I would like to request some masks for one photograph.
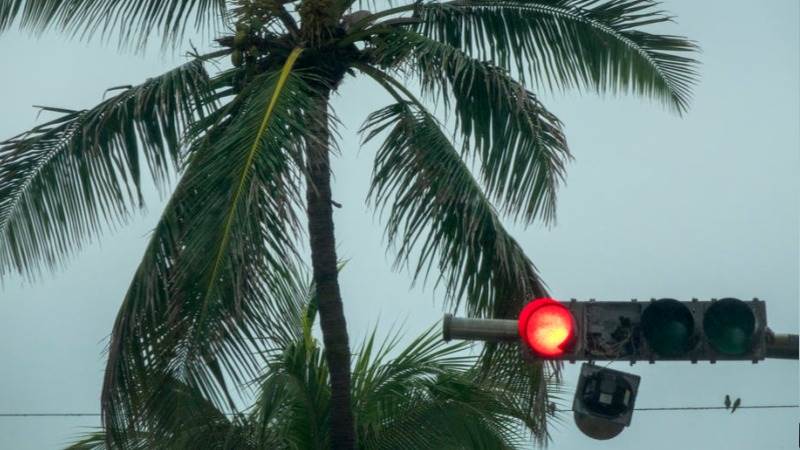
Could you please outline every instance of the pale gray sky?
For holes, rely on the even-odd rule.
[[[651,102],[629,97],[605,98],[573,92],[542,97],[564,122],[575,160],[568,166],[567,186],[560,191],[557,227],[510,228],[541,271],[555,297],[623,301],[631,298],[758,297],[767,302],[769,326],[779,332],[798,332],[800,105],[800,5],[797,1],[669,0],[663,6],[678,17],[670,32],[695,38],[703,48],[701,76],[690,112],[680,119]],[[148,213],[79,254],[66,269],[33,285],[9,278],[0,292],[0,412],[97,412],[104,359],[102,351],[118,307],[145,246],[147,232],[155,224],[162,202],[153,196]],[[335,215],[340,256],[351,259],[341,278],[351,339],[357,343],[378,321],[385,326],[403,319],[409,336],[428,327],[441,316],[441,304],[430,289],[409,289],[409,274],[390,271],[391,257],[384,252],[381,223],[363,206],[375,145],[360,147],[355,132],[367,113],[391,101],[368,81],[348,79],[333,102],[343,122],[340,158],[335,163],[334,197],[344,205]],[[0,35],[0,138],[10,137],[38,123],[32,104],[85,108],[99,102],[106,87],[139,82],[179,63],[182,58],[153,51],[143,56],[116,52],[114,47],[70,41],[53,34],[37,40],[15,31]],[[553,449],[715,449],[796,448],[799,409],[762,410],[679,412],[636,412],[631,427],[611,442],[599,443],[582,436],[568,415],[554,432]],[[772,360],[753,365],[745,362],[612,365],[642,375],[638,407],[720,405],[725,394],[743,398],[743,405],[798,403],[798,363]],[[0,449],[55,449],[100,421],[93,418],[0,418]],[[567,388],[573,387],[580,366],[566,366]]]

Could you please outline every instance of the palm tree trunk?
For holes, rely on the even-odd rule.
[[[313,134],[318,140],[308,144],[307,152],[308,177],[307,192],[307,208],[309,236],[314,278],[319,302],[319,315],[331,383],[331,402],[329,419],[331,448],[335,449],[352,450],[355,445],[355,430],[350,398],[351,375],[350,370],[350,352],[348,336],[338,280],[338,272],[332,209],[330,177],[330,134],[328,114],[329,89],[323,89],[317,100],[317,113],[323,116],[320,121],[313,121]]]

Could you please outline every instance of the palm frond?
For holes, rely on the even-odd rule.
[[[455,309],[463,302],[470,316],[514,317],[527,299],[547,295],[532,263],[512,237],[506,231],[489,201],[454,147],[447,138],[434,118],[419,106],[401,102],[372,114],[364,126],[368,140],[387,130],[388,134],[378,151],[370,196],[375,205],[389,208],[387,230],[389,241],[398,245],[398,263],[408,262],[413,255],[418,257],[414,270],[414,280],[427,275],[432,269],[437,270],[448,300]],[[516,400],[504,413],[522,421],[537,441],[547,441],[547,417],[545,413],[548,399],[547,384],[548,374],[558,375],[560,365],[532,365],[521,361],[516,344],[492,344],[482,353],[475,378],[492,385],[514,391]]]
[[[226,10],[225,0],[21,0],[5,0],[0,5],[0,32],[9,28],[17,21],[21,28],[39,33],[49,29],[62,31],[84,38],[101,36],[106,37],[117,34],[121,44],[130,44],[141,48],[153,34],[160,33],[165,40],[165,44],[171,41],[175,42],[182,37],[187,27],[191,25],[197,28],[216,27],[223,23]]]
[[[102,403],[107,428],[123,433],[137,411],[144,411],[136,394],[144,386],[162,385],[164,373],[196,389],[217,406],[229,405],[230,385],[240,386],[254,377],[264,359],[255,352],[285,326],[278,314],[289,295],[297,291],[295,238],[299,230],[295,212],[301,203],[298,159],[304,145],[309,139],[306,113],[311,106],[309,88],[299,76],[291,73],[294,56],[280,72],[258,76],[234,101],[239,105],[228,110],[232,116],[219,121],[220,130],[210,129],[195,148],[185,174],[165,210],[127,294],[115,324],[111,340]]]
[[[265,373],[258,381],[260,388],[259,396],[250,414],[250,419],[255,429],[255,434],[263,448],[328,448],[330,394],[329,375],[324,353],[316,339],[310,336],[310,322],[306,321],[302,330],[298,330],[293,341],[287,343],[268,358]],[[314,307],[315,295],[310,296],[297,296],[298,299],[307,301],[291,314],[296,317],[308,316]],[[314,284],[309,284],[309,292],[313,293]]]
[[[289,33],[293,35],[298,35],[299,29],[296,20],[288,11],[284,5],[294,2],[292,1],[276,0],[262,0],[258,1],[246,0],[232,0],[228,2],[230,20],[236,23],[237,29],[242,26],[250,32],[255,33],[263,32],[269,30],[265,37],[270,34],[284,34]]]
[[[459,49],[409,31],[397,30],[384,36],[376,49],[376,59],[420,80],[422,91],[434,100],[442,100],[448,110],[453,105],[458,128],[463,142],[461,153],[467,157],[479,155],[481,178],[488,193],[506,214],[529,223],[539,216],[548,221],[555,218],[556,191],[564,175],[564,165],[570,155],[560,121],[542,105],[535,95],[514,80],[501,68],[473,59]]]
[[[438,279],[444,283],[446,299],[456,309],[463,303],[469,316],[510,317],[517,313],[524,301],[535,295],[544,295],[544,290],[533,264],[503,226],[495,210],[455,148],[442,131],[436,119],[424,110],[406,103],[397,103],[372,114],[363,127],[368,141],[386,129],[389,133],[377,152],[370,195],[371,202],[383,208],[390,205],[386,231],[390,242],[398,246],[398,265],[406,262],[415,254],[419,257],[414,267],[414,280],[427,277],[432,268],[438,269]]]
[[[484,385],[491,386],[506,409],[506,414],[523,423],[538,446],[546,446],[550,438],[549,422],[558,421],[559,417],[548,413],[550,403],[559,401],[562,363],[558,361],[529,361],[520,356],[519,343],[487,343],[483,350],[473,373],[476,379]]]
[[[491,390],[470,380],[462,373],[444,375],[421,383],[406,396],[395,400],[395,404],[383,412],[386,417],[363,438],[365,449],[443,448],[464,448],[485,450],[522,448],[524,429],[510,417],[503,414],[506,408],[498,402]]]
[[[37,275],[43,267],[54,269],[107,225],[124,223],[133,209],[141,206],[142,157],[156,183],[163,186],[179,156],[182,133],[192,121],[214,108],[213,88],[200,60],[194,60],[173,70],[113,96],[92,109],[76,111],[53,108],[43,108],[63,114],[57,118],[0,144],[0,277],[13,270],[29,276]]]
[[[357,413],[361,446],[370,449],[441,448],[509,449],[521,447],[525,437],[525,430],[533,412],[523,412],[512,407],[507,401],[515,392],[505,392],[500,384],[495,384],[477,374],[477,358],[465,352],[468,343],[448,344],[443,342],[434,327],[414,340],[394,358],[388,359],[387,354],[395,348],[396,340],[390,338],[375,350],[373,334],[362,346],[353,370],[354,378],[354,409]]]
[[[220,449],[235,448],[244,450],[255,448],[250,427],[242,415],[227,415],[218,409],[196,389],[167,376],[166,381],[150,394],[150,402],[157,405],[148,408],[149,413],[136,424],[136,430],[129,432],[124,442],[115,442],[109,446],[107,432],[92,433],[65,450],[104,450],[108,448],[121,448],[134,450],[155,449],[184,449],[199,448]]]
[[[113,448],[108,446],[106,440],[106,433],[102,431],[87,434],[77,442],[65,448],[64,450],[109,450]],[[127,450],[148,450],[149,433],[144,432],[131,433],[131,438],[124,448]]]
[[[524,408],[527,386],[552,389],[550,379],[543,379],[534,374],[525,387],[510,383],[506,373],[483,371],[476,357],[465,352],[468,343],[448,344],[441,340],[434,326],[397,352],[399,334],[377,344],[374,330],[355,353],[359,356],[353,362],[353,395],[360,449],[444,448],[511,449],[524,447],[527,430],[540,439],[541,425],[537,421],[542,412]],[[293,341],[278,343],[266,360],[265,373],[258,381],[259,393],[249,412],[224,414],[203,391],[169,376],[147,397],[151,404],[142,410],[141,420],[132,423],[128,441],[114,441],[115,447],[108,447],[104,433],[95,434],[74,445],[71,450],[103,450],[107,448],[160,449],[191,448],[249,449],[264,448],[324,448],[328,446],[330,395],[326,359],[318,341],[306,335],[307,324],[294,327]],[[306,279],[305,284],[286,294],[285,311],[292,322],[309,315],[313,307],[313,286]],[[532,365],[534,372],[541,366]]]
[[[433,327],[415,339],[394,358],[388,357],[397,347],[397,336],[377,345],[374,331],[355,352],[360,356],[353,362],[353,389],[354,409],[357,419],[360,449],[445,448],[508,449],[521,447],[533,413],[521,411],[506,403],[516,393],[502,391],[506,384],[492,384],[489,379],[477,375],[476,357],[465,354],[466,344],[445,344]],[[260,381],[261,393],[250,417],[256,428],[257,442],[266,447],[317,448],[327,444],[327,418],[330,392],[327,383],[327,366],[317,341],[305,342],[299,337],[297,342],[287,348],[269,364],[266,376]]]
[[[415,339],[395,357],[389,360],[388,355],[396,349],[398,342],[398,336],[388,339],[376,349],[374,331],[360,347],[353,369],[353,400],[355,407],[359,412],[359,422],[367,426],[372,420],[379,422],[384,409],[391,406],[392,402],[402,398],[415,383],[422,380],[430,380],[440,375],[467,370],[474,362],[475,358],[465,353],[469,343],[446,344],[432,327]]]
[[[199,242],[196,248],[188,246],[186,250],[190,255],[189,260],[206,264],[206,260],[213,262],[203,272],[207,284],[202,291],[201,315],[197,329],[205,328],[211,300],[218,295],[217,284],[221,278],[225,259],[230,257],[229,251],[234,232],[234,221],[246,222],[244,217],[237,217],[249,203],[245,199],[248,195],[248,181],[255,168],[256,158],[265,152],[264,145],[264,135],[272,124],[273,140],[280,135],[274,124],[285,126],[288,121],[275,120],[276,113],[280,114],[276,107],[279,100],[285,101],[284,89],[291,74],[292,67],[301,53],[301,49],[295,49],[290,55],[274,82],[274,86],[260,124],[252,140],[242,141],[240,136],[231,143],[234,148],[241,143],[251,143],[239,166],[231,166],[236,172],[232,178],[235,183],[232,198],[222,204],[227,206],[218,239],[211,241],[216,244],[213,252],[209,255],[207,242]],[[179,273],[190,279],[197,275],[196,267],[179,268]],[[198,188],[207,188],[203,173],[199,178]],[[284,143],[279,141],[272,144],[279,150]],[[219,159],[212,162],[219,162],[222,167],[224,160]],[[190,254],[194,251],[199,252],[197,256]],[[274,155],[267,155],[267,158],[274,158]],[[254,233],[255,237],[261,233]],[[291,88],[287,89],[291,94]],[[196,181],[193,177],[190,181]]]
[[[651,0],[457,0],[444,3],[432,2],[422,5],[416,10],[420,20],[417,30],[426,36],[452,45],[477,58],[490,61],[508,70],[516,70],[524,82],[527,75],[538,84],[552,88],[581,87],[598,91],[623,92],[629,91],[659,100],[681,113],[687,109],[691,94],[691,87],[696,81],[695,61],[688,54],[697,50],[697,45],[683,37],[645,32],[645,27],[670,21],[670,17],[657,9],[657,3]]]
[[[244,450],[254,448],[251,431],[245,418],[240,414],[227,414],[219,409],[197,389],[166,375],[166,381],[147,394],[147,415],[142,417],[137,427],[139,431],[133,434],[134,446],[143,441],[145,449],[180,449],[203,448],[218,449],[235,448]],[[123,445],[115,444],[122,448],[127,448],[129,440]]]

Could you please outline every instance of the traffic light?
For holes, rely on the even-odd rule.
[[[653,299],[648,302],[575,301],[561,302],[548,298],[538,298],[526,304],[516,320],[472,319],[445,317],[443,334],[446,340],[453,338],[499,341],[516,340],[520,342],[523,356],[530,359],[549,359],[597,361],[686,361],[748,360],[756,362],[767,357],[768,334],[765,303],[756,299],[747,302],[733,298],[713,299],[709,301],[681,301],[669,298]]]
[[[615,370],[584,363],[582,366],[573,402],[574,419],[579,429],[589,437],[602,440],[611,439],[617,435],[626,427],[630,425],[633,413],[640,380],[639,376]]]
[[[763,360],[766,354],[766,311],[764,302],[756,300],[747,302],[732,298],[707,301],[679,301],[670,297],[644,302],[633,301],[625,302],[576,301],[560,302],[550,299],[536,299],[526,305],[519,316],[518,325],[524,354],[529,357],[543,359],[590,360],[646,360],[652,362],[662,360],[707,360],[713,362],[720,360]]]
[[[520,313],[518,322],[519,334],[523,341],[536,355],[547,358],[561,357],[574,343],[575,323],[571,312],[565,307],[553,299],[545,298],[539,298],[527,304]]]

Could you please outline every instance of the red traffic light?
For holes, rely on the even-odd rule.
[[[536,355],[543,357],[557,357],[563,355],[568,349],[567,347],[571,344],[575,334],[575,324],[572,314],[565,306],[550,298],[538,298],[526,305],[520,313],[518,321],[519,334],[523,340]]]

